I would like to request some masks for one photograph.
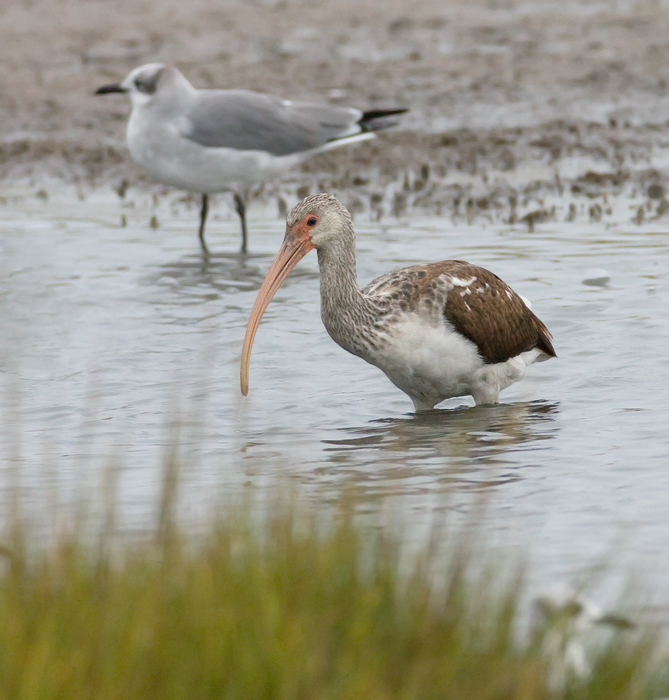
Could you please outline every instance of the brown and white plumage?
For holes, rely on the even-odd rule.
[[[331,194],[319,194],[305,198],[289,214],[284,242],[260,290],[248,324],[242,356],[241,379],[242,393],[247,394],[250,352],[260,319],[274,294],[297,262],[311,249],[317,248],[321,278],[321,315],[328,333],[340,346],[383,370],[392,382],[410,396],[417,410],[426,410],[451,397],[472,395],[477,403],[497,403],[500,390],[523,378],[527,364],[556,356],[548,329],[529,308],[522,298],[497,276],[485,269],[462,261],[451,260],[403,268],[378,278],[361,290],[357,284],[355,262],[355,236],[349,212]]]

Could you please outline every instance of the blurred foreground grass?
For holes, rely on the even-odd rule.
[[[186,534],[172,516],[177,489],[173,471],[168,469],[154,532],[138,541],[111,536],[93,537],[81,524],[68,530],[49,546],[29,545],[30,533],[18,515],[0,554],[0,697],[7,700],[197,698],[261,700],[519,699],[560,697],[608,700],[657,697],[663,665],[652,659],[654,640],[618,631],[597,651],[587,678],[565,675],[560,661],[545,655],[545,633],[518,634],[522,576],[495,576],[496,566],[483,566],[470,537],[456,536],[448,547],[428,548],[413,556],[381,528],[361,528],[347,504],[325,525],[288,497],[263,513],[251,503],[228,509],[200,535]]]

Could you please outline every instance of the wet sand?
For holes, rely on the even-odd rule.
[[[531,230],[537,222],[614,219],[639,221],[666,216],[669,100],[669,6],[663,2],[526,2],[503,0],[390,2],[303,0],[210,1],[144,0],[5,0],[0,7],[0,178],[6,186],[22,181],[44,197],[43,182],[64,181],[123,189],[127,186],[161,190],[130,162],[124,143],[124,126],[130,107],[122,96],[93,97],[96,86],[123,78],[133,67],[151,61],[173,61],[197,87],[243,87],[297,99],[321,100],[368,108],[407,106],[412,110],[399,127],[384,133],[374,142],[321,155],[255,193],[256,198],[277,201],[280,214],[285,201],[308,190],[334,189],[352,209],[376,216],[401,216],[416,210],[459,218],[524,221]],[[611,201],[631,197],[633,205],[616,210]]]

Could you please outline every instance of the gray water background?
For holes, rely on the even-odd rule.
[[[259,494],[272,495],[280,484],[295,486],[316,505],[333,503],[347,490],[354,492],[364,512],[380,512],[419,541],[438,513],[463,517],[483,493],[486,502],[484,527],[494,547],[528,557],[534,584],[576,580],[597,563],[628,581],[631,575],[669,607],[669,430],[667,426],[669,390],[669,224],[662,222],[630,223],[639,201],[618,200],[621,224],[551,222],[537,226],[452,222],[448,217],[356,218],[359,281],[363,284],[395,267],[450,258],[464,259],[491,269],[527,298],[554,335],[558,359],[532,366],[525,380],[503,392],[501,406],[473,407],[471,399],[453,399],[431,414],[413,416],[411,402],[377,370],[332,343],[320,320],[316,254],[307,255],[276,295],[259,329],[251,362],[250,394],[243,400],[239,390],[239,358],[245,326],[259,286],[282,240],[284,226],[273,203],[251,207],[251,257],[237,257],[238,226],[225,198],[220,199],[209,226],[210,262],[201,259],[196,237],[197,209],[170,195],[153,204],[147,194],[135,193],[122,204],[112,190],[79,191],[60,185],[39,199],[29,187],[18,187],[0,208],[0,371],[1,409],[0,452],[4,477],[19,472],[24,502],[37,513],[55,496],[66,506],[100,489],[109,463],[120,465],[120,495],[124,521],[137,527],[152,520],[165,456],[177,442],[183,465],[183,513],[194,520],[250,484]],[[604,268],[612,279],[605,287],[583,284],[591,268]],[[148,226],[155,214],[159,228]]]

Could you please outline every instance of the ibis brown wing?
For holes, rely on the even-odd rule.
[[[459,261],[449,261],[448,270],[441,273],[447,278],[451,277],[453,286],[447,294],[444,309],[444,315],[457,331],[475,343],[486,363],[503,362],[523,352],[538,348],[551,358],[556,355],[551,341],[552,337],[547,328],[516,293],[502,280],[488,270]]]
[[[473,342],[486,363],[492,364],[504,361],[537,347],[550,357],[556,356],[551,335],[547,328],[525,303],[504,281],[488,270],[459,260],[448,260],[439,262],[413,266],[394,271],[371,282],[363,291],[364,295],[392,300],[403,310],[419,311],[424,303],[443,303],[443,315],[458,332]]]

